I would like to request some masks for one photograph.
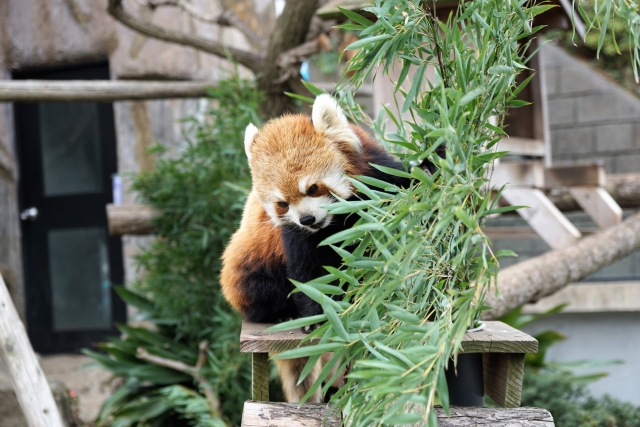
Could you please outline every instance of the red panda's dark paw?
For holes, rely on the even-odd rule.
[[[317,329],[320,325],[321,324],[311,324],[313,325],[308,325],[301,328],[301,331],[306,334],[308,334]]]

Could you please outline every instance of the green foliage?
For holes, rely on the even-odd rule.
[[[597,399],[589,395],[585,389],[586,384],[597,380],[607,375],[606,373],[597,373],[585,375],[578,375],[573,371],[620,363],[620,361],[600,361],[586,360],[571,362],[549,362],[546,357],[548,349],[556,343],[566,339],[564,335],[557,331],[550,330],[539,333],[535,337],[539,344],[538,354],[527,354],[525,360],[525,373],[522,394],[522,406],[530,406],[544,408],[550,411],[557,427],[640,427],[640,408],[607,396]],[[561,304],[545,312],[532,315],[522,314],[520,307],[503,317],[501,321],[519,329],[539,319],[561,312],[567,304]]]
[[[587,32],[585,43],[596,50],[597,57],[602,52],[610,56],[616,54],[620,55],[624,51],[629,52],[630,61],[636,80],[638,80],[638,69],[640,65],[640,12],[640,6],[635,2],[624,0],[607,0],[603,1],[591,0],[573,0],[574,5],[587,27]],[[608,34],[612,35],[607,39]]]
[[[99,365],[124,381],[123,385],[104,402],[97,420],[97,425],[108,425],[120,427],[173,425],[178,426],[215,427],[226,426],[228,422],[237,424],[250,382],[249,361],[244,357],[240,357],[236,334],[221,337],[227,341],[203,342],[202,347],[187,336],[178,334],[178,319],[160,318],[160,312],[154,302],[124,288],[118,288],[117,292],[128,304],[139,309],[148,322],[143,326],[118,326],[123,336],[111,338],[108,342],[100,344],[101,353],[85,350]],[[220,405],[210,404],[205,397],[204,389],[209,388]],[[226,313],[229,323],[233,324],[235,315]]]
[[[144,204],[154,207],[160,214],[155,220],[155,235],[159,237],[137,259],[139,265],[145,272],[144,279],[135,286],[145,294],[151,295],[161,312],[161,317],[179,319],[178,331],[195,337],[211,335],[230,329],[226,318],[215,316],[216,307],[228,307],[219,290],[220,256],[232,233],[237,227],[250,186],[250,176],[242,142],[244,131],[249,122],[260,123],[257,114],[258,96],[256,90],[247,82],[237,79],[222,81],[218,88],[209,90],[210,97],[216,104],[202,120],[192,117],[185,120],[187,145],[179,148],[178,158],[164,156],[166,148],[156,147],[158,157],[156,169],[140,173],[136,178],[132,187]]]
[[[590,22],[595,24],[588,32],[584,40],[580,40],[573,30],[555,30],[549,33],[549,36],[560,42],[565,49],[583,58],[590,60],[591,65],[605,72],[611,76],[627,89],[639,96],[640,92],[634,73],[634,59],[633,52],[637,50],[637,45],[626,19],[622,19],[613,14],[607,26],[607,30],[603,33],[600,26],[596,26],[596,2],[592,0],[579,1],[587,18],[586,22],[588,27]],[[602,9],[603,2],[598,2],[598,8]],[[601,34],[609,35],[603,39],[601,44]],[[612,7],[616,10],[618,9],[614,1]]]
[[[139,308],[138,320],[144,321],[141,326],[118,326],[123,335],[100,345],[105,354],[87,351],[100,365],[122,379],[123,385],[103,404],[98,424],[120,427],[139,426],[180,426],[217,427],[227,425],[239,425],[244,401],[250,397],[250,360],[238,350],[241,319],[224,300],[219,287],[220,256],[233,231],[237,228],[250,184],[250,178],[242,141],[245,128],[249,122],[260,124],[257,115],[258,98],[256,90],[247,82],[236,78],[220,82],[219,88],[209,90],[212,107],[202,117],[185,119],[187,143],[170,156],[164,148],[156,147],[157,167],[136,177],[133,185],[143,203],[154,207],[160,214],[155,220],[156,240],[136,259],[145,276],[135,285],[136,293],[120,288],[118,293],[130,305]],[[206,389],[213,398],[213,404],[205,393]]]
[[[332,396],[331,402],[343,410],[347,424],[358,426],[407,424],[426,419],[431,427],[437,424],[431,407],[438,397],[448,411],[444,369],[452,353],[458,350],[465,331],[480,315],[483,297],[497,274],[498,263],[481,228],[486,217],[497,209],[487,192],[487,169],[495,159],[505,154],[490,150],[504,133],[501,122],[509,106],[518,106],[516,76],[526,67],[525,48],[517,43],[538,30],[530,27],[534,16],[546,10],[547,6],[529,6],[530,1],[462,1],[458,13],[446,23],[433,19],[434,13],[417,0],[386,0],[366,9],[377,17],[376,23],[348,12],[361,38],[347,48],[359,50],[347,68],[354,73],[350,83],[357,88],[372,72],[385,73],[394,65],[402,67],[395,89],[405,98],[396,107],[396,113],[386,109],[397,130],[385,134],[380,120],[373,124],[381,138],[409,164],[427,159],[440,166],[433,176],[416,167],[406,172],[384,169],[388,173],[414,179],[411,188],[400,188],[362,176],[352,182],[367,199],[350,202],[342,200],[327,207],[333,213],[351,213],[360,217],[356,226],[326,239],[322,244],[331,245],[344,259],[341,268],[327,268],[327,275],[305,284],[296,283],[297,289],[323,305],[324,315],[282,324],[273,330],[325,321],[312,335],[335,354],[310,393],[328,376],[332,367],[351,367],[346,384]],[[317,346],[292,350],[277,357],[311,356],[303,377],[319,357]],[[342,105],[349,109],[353,100],[345,88]],[[434,80],[423,79],[426,69],[434,69]],[[440,159],[435,149],[446,145],[446,156]],[[407,79],[411,70],[416,71],[412,80]],[[331,295],[343,295],[336,301]]]
[[[550,411],[554,419],[556,427],[640,427],[640,407],[607,396],[597,399],[589,395],[585,390],[584,384],[577,384],[571,374],[565,373],[536,372],[526,369],[522,395],[522,406],[529,406],[545,408]]]

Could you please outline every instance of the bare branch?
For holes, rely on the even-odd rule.
[[[281,76],[273,83],[282,83],[290,79],[294,79],[299,77],[299,71],[300,63],[311,55],[320,51],[321,47],[318,39],[314,39],[281,53],[277,58],[276,63],[282,71]]]
[[[193,35],[177,31],[169,30],[154,24],[140,20],[123,9],[122,0],[109,0],[108,9],[109,13],[117,20],[128,27],[145,35],[150,37],[169,42],[192,47],[201,51],[213,54],[222,58],[228,58],[246,67],[256,74],[262,70],[265,59],[261,56],[244,50],[226,46],[216,41]]]
[[[206,350],[208,346],[208,341],[202,341],[199,346],[199,355],[196,367],[190,366],[182,362],[165,358],[150,354],[147,350],[142,347],[138,347],[136,355],[139,359],[143,360],[187,374],[193,377],[200,385],[210,405],[212,413],[219,416],[220,406],[219,401],[214,391],[200,371],[204,366],[207,357]]]
[[[553,250],[534,258],[516,264],[500,271],[497,285],[500,296],[488,295],[484,304],[495,307],[483,314],[486,319],[495,319],[522,305],[552,294],[570,283],[576,282],[588,276],[639,249],[640,249],[640,213],[636,213],[620,224],[581,239],[577,244],[561,249]]]
[[[137,358],[153,363],[157,365],[169,368],[189,375],[194,376],[195,368],[188,365],[182,362],[150,354],[147,350],[141,347],[138,347],[136,355]]]
[[[237,29],[257,48],[264,49],[266,44],[264,40],[259,37],[255,31],[230,10],[226,10],[219,14],[209,14],[197,9],[191,4],[184,0],[150,0],[146,2],[139,0],[135,1],[143,7],[155,8],[164,6],[177,7],[181,9],[193,18],[199,21],[224,26],[233,27]]]

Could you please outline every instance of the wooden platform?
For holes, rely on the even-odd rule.
[[[462,343],[462,353],[538,353],[538,342],[532,337],[499,321],[485,321],[486,327],[481,331],[465,333]],[[308,335],[302,333],[300,329],[271,333],[264,332],[273,324],[259,324],[247,322],[243,322],[240,338],[240,351],[247,353],[260,353],[279,352],[300,347],[300,345],[313,345],[314,339],[303,344],[302,340]]]
[[[246,401],[244,407],[242,422],[242,427],[322,427],[338,427],[341,419],[336,415],[326,416],[328,408],[326,404],[308,404],[300,405],[293,403],[277,403]],[[551,415],[547,410],[535,408],[487,408],[465,407],[451,407],[449,418],[440,407],[435,407],[439,427],[455,427],[487,425],[495,427],[553,427],[554,423]]]
[[[485,329],[475,332],[466,332],[462,342],[462,353],[482,353],[483,364],[484,392],[503,407],[516,408],[520,406],[522,383],[524,372],[524,358],[526,353],[535,353],[539,350],[537,341],[532,337],[499,321],[487,321]],[[252,353],[253,382],[252,389],[252,400],[269,402],[268,383],[268,353],[280,352],[306,345],[312,345],[317,341],[311,340],[302,342],[306,335],[298,329],[272,333],[264,332],[272,325],[244,322],[240,338],[240,352]]]

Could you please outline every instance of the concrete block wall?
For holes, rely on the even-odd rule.
[[[553,163],[558,164],[593,161],[602,161],[608,173],[627,173],[640,171],[640,100],[622,88],[615,82],[583,61],[576,59],[560,48],[548,41],[541,50],[545,73],[548,101]]]

